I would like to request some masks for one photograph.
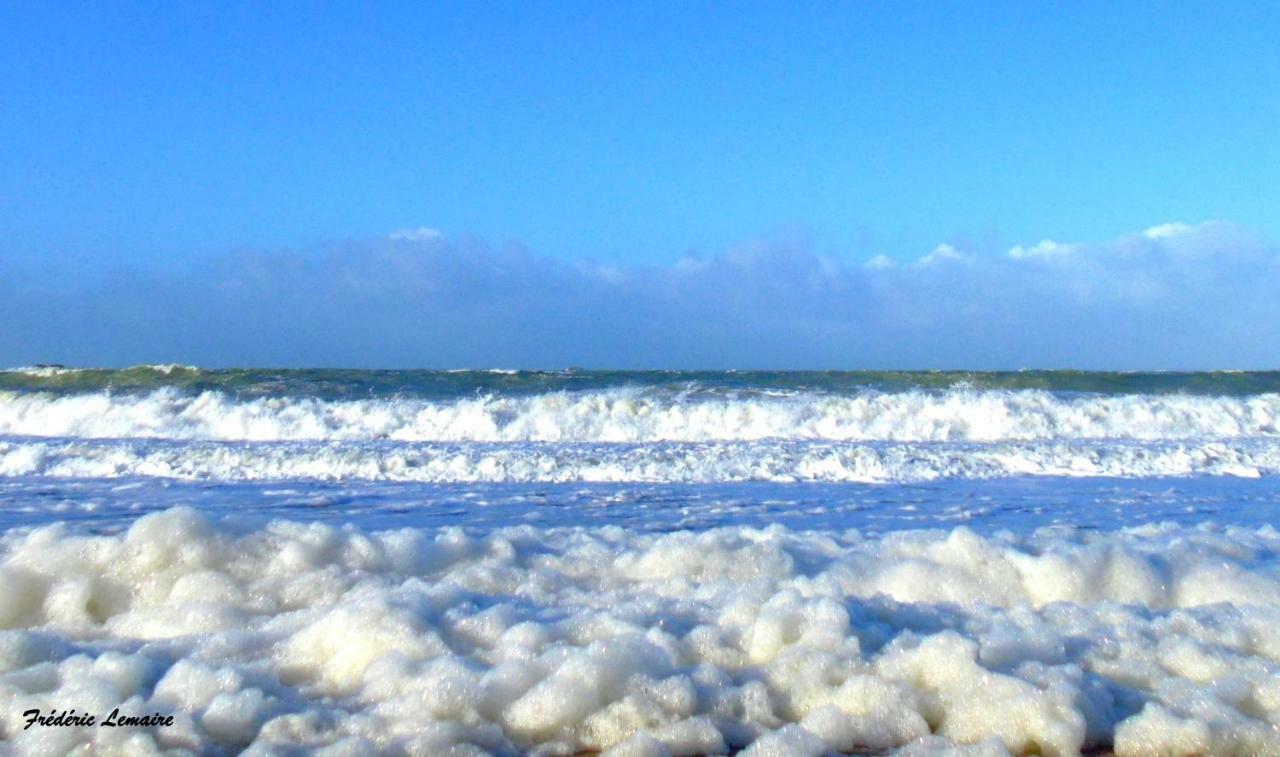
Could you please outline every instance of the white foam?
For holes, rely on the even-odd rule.
[[[398,481],[433,483],[494,482],[602,482],[709,483],[745,481],[910,483],[943,479],[981,479],[1016,476],[1134,477],[1208,475],[1251,477],[1280,474],[1280,441],[1268,439],[1146,443],[1095,441],[1051,442],[1006,442],[985,444],[805,442],[786,441],[678,443],[640,445],[521,443],[422,443],[306,442],[270,443],[39,440],[26,438],[0,441],[0,476],[42,476],[64,478],[160,477],[193,480],[259,481],[284,479]]]
[[[0,434],[92,438],[164,438],[190,440],[322,440],[628,442],[682,441],[686,442],[779,439],[850,441],[982,441],[1101,439],[1156,440],[1274,436],[1280,433],[1280,393],[1240,398],[1156,395],[1062,397],[1038,390],[865,393],[853,396],[810,394],[744,398],[690,399],[682,395],[634,389],[515,396],[490,396],[450,401],[402,400],[324,401],[312,398],[262,398],[242,401],[214,391],[191,396],[168,387],[140,395],[85,394],[61,396],[0,391]]]
[[[342,752],[568,753],[616,748],[619,754],[696,754],[748,747],[757,755],[907,748],[909,752],[1077,754],[1082,748],[1114,749],[1118,754],[1186,753],[1257,754],[1280,752],[1280,532],[1160,525],[1102,535],[1047,530],[1027,537],[981,537],[969,531],[895,533],[884,537],[727,528],[698,533],[644,534],[617,529],[505,529],[480,538],[456,530],[367,533],[351,528],[284,522],[247,530],[213,524],[189,509],[142,517],[120,536],[79,536],[59,524],[0,538],[0,722],[13,747],[26,753],[62,753],[84,744],[131,753],[161,749],[217,751],[330,748]],[[21,728],[24,709],[52,707],[174,713],[175,726],[155,729]]]

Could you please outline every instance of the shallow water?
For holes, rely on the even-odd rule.
[[[1104,531],[1156,522],[1189,525],[1204,523],[1257,527],[1280,522],[1280,479],[1200,476],[1133,479],[1024,477],[944,480],[910,484],[845,484],[748,482],[726,484],[460,483],[437,484],[349,481],[200,482],[137,477],[106,479],[53,479],[41,477],[0,478],[0,528],[10,529],[63,520],[104,534],[125,528],[139,515],[187,505],[213,517],[260,525],[275,518],[357,525],[364,529],[461,527],[476,534],[518,524],[549,528],[619,526],[638,532],[663,532],[735,526],[764,527],[777,524],[792,530],[885,532],[894,530],[966,527],[983,534],[1006,530],[1023,534],[1048,526]]]

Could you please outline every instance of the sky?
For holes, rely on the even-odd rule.
[[[662,3],[104,4],[0,3],[0,364],[181,362],[248,365],[738,367],[1276,367],[1280,195],[1280,7],[1277,3]]]

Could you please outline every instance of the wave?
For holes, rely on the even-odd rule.
[[[1,369],[0,373],[17,375],[37,379],[45,379],[77,373],[83,370],[59,365],[35,365]]]
[[[202,372],[201,367],[171,363],[169,364],[143,364],[120,369],[108,369],[73,367],[56,364],[46,364],[0,369],[0,373],[18,374],[36,378],[48,378],[78,374],[97,374],[105,376],[123,376],[153,373],[162,376],[172,376],[182,374],[194,374]]]
[[[579,482],[725,483],[742,481],[908,483],[947,479],[984,479],[1017,476],[1138,477],[1212,475],[1255,477],[1280,474],[1280,442],[1260,440],[1146,444],[1108,442],[960,444],[901,444],[758,442],[667,443],[658,445],[547,444],[543,443],[382,444],[366,442],[266,443],[0,440],[0,476],[41,476],[65,478],[151,477],[224,481],[297,480],[355,480],[445,483],[501,482],[540,483]]]
[[[215,441],[374,440],[458,442],[594,442],[627,443],[786,440],[872,441],[1012,441],[1094,439],[1145,440],[1228,439],[1280,435],[1280,393],[1228,398],[1175,395],[1063,396],[1036,390],[952,390],[945,392],[865,392],[850,396],[804,393],[690,399],[686,394],[640,389],[548,393],[529,396],[487,396],[441,401],[413,399],[326,400],[292,397],[238,399],[223,392],[184,393],[168,387],[143,394],[123,395],[101,392],[60,396],[46,393],[0,392],[0,435],[94,438],[151,438]]]

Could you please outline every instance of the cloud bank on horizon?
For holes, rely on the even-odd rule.
[[[0,282],[0,362],[13,366],[47,361],[86,366],[173,362],[221,366],[739,368],[1004,368],[1173,369],[1280,368],[1280,247],[1232,223],[1212,221],[1196,225],[1168,223],[1099,243],[1043,241],[985,253],[945,243],[907,263],[880,256],[858,263],[818,255],[805,243],[756,241],[708,258],[687,258],[668,266],[614,266],[586,261],[570,263],[536,255],[518,246],[495,246],[422,227],[308,254],[287,251],[230,254],[186,273],[119,272],[105,279],[47,284],[12,270]]]

